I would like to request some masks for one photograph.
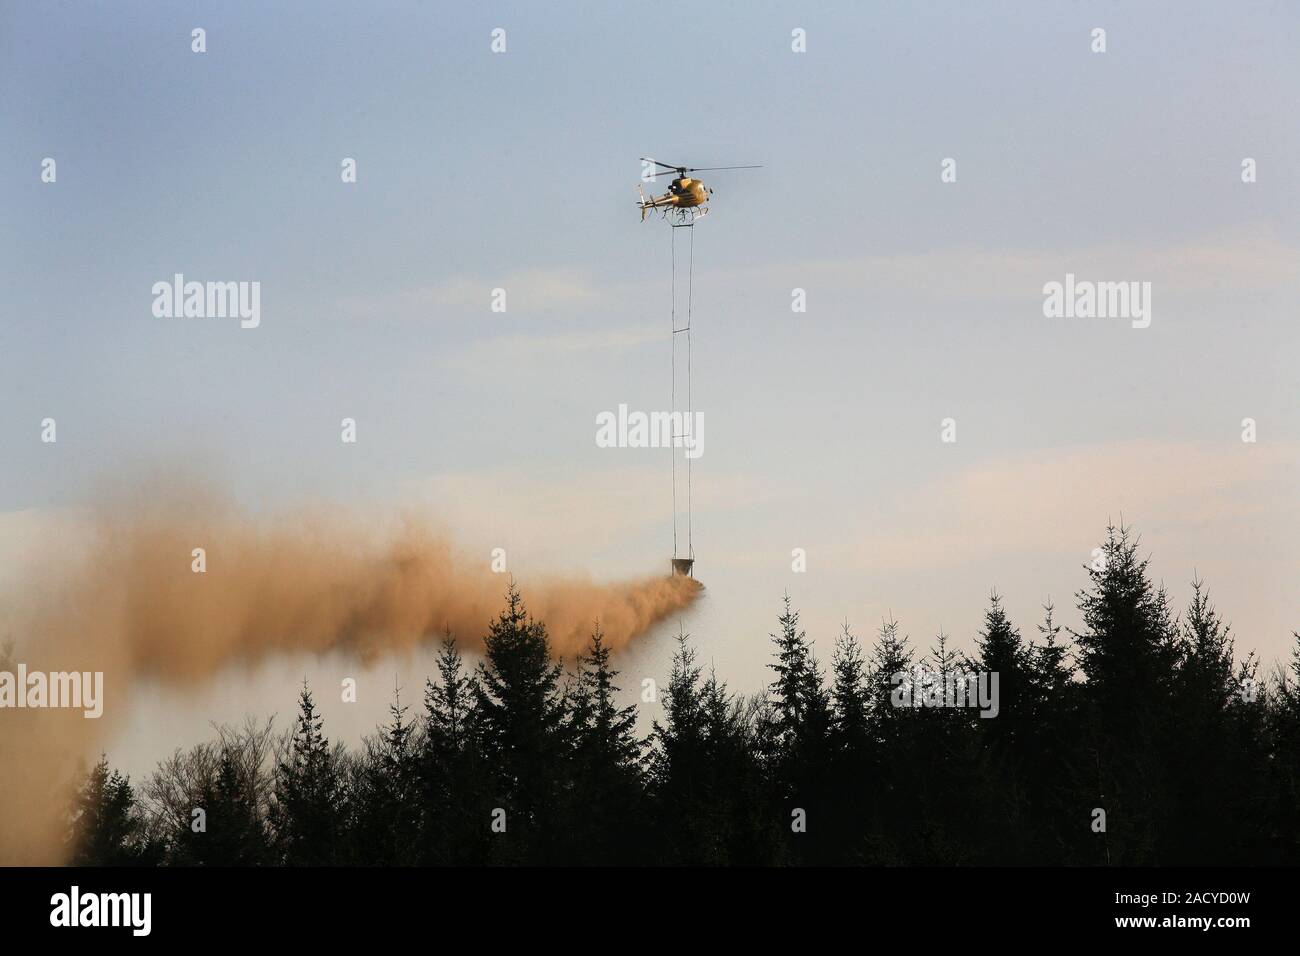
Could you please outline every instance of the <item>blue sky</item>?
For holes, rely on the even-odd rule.
[[[923,648],[941,626],[968,648],[990,588],[999,588],[1024,632],[1049,594],[1065,606],[1109,517],[1133,522],[1180,605],[1195,567],[1239,632],[1239,647],[1281,657],[1298,614],[1300,425],[1295,388],[1300,142],[1300,10],[1285,3],[668,4],[12,4],[0,10],[0,184],[0,574],[20,582],[24,549],[104,479],[182,462],[209,473],[251,510],[319,499],[351,512],[418,505],[443,518],[473,554],[506,545],[515,568],[619,576],[661,570],[672,543],[666,452],[595,447],[595,415],[608,409],[665,407],[668,388],[668,229],[639,221],[633,204],[641,154],[699,166],[763,163],[764,169],[713,174],[713,212],[696,230],[694,392],[709,435],[696,474],[695,545],[708,598],[683,623],[737,689],[760,687],[781,594],[788,588],[825,656],[842,619],[867,636],[891,610]],[[1153,282],[1153,325],[1139,331],[1123,320],[1043,318],[1041,287],[1071,271],[1083,278]],[[179,271],[189,278],[262,282],[262,325],[152,317],[150,287]],[[246,710],[286,710],[304,668],[342,665],[293,661],[271,674],[229,676],[173,725],[179,733]],[[665,671],[670,642],[660,633],[627,658],[628,683]],[[356,733],[382,712],[386,671],[362,716],[331,716]],[[340,446],[338,421],[357,419],[359,444]],[[58,419],[58,445],[39,443],[39,422]],[[1259,442],[1240,442],[1241,418],[1258,420]],[[940,444],[939,422],[954,416],[959,441]],[[358,183],[340,183],[342,158],[358,160]],[[790,573],[793,547],[808,550],[808,573]],[[508,290],[506,314],[488,310],[493,287]],[[207,30],[207,53],[190,52],[191,28]],[[45,156],[57,159],[57,184],[39,181]],[[1258,182],[1241,183],[1242,158],[1257,159]],[[939,182],[944,157],[957,159],[957,183]],[[1090,51],[1092,28],[1107,29],[1107,53]],[[507,53],[489,52],[494,27],[506,29]],[[808,312],[790,312],[794,287],[807,290]],[[790,51],[793,28],[807,30],[807,53]]]

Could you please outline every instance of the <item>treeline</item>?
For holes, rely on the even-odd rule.
[[[1050,606],[1032,638],[1021,634],[993,596],[971,658],[952,652],[942,634],[928,651],[918,650],[891,620],[867,648],[845,627],[827,667],[818,661],[787,597],[773,641],[773,681],[760,696],[738,696],[701,663],[683,635],[647,739],[637,737],[637,707],[619,705],[617,676],[599,631],[568,670],[552,660],[544,623],[530,618],[514,586],[485,639],[482,663],[470,669],[449,636],[416,714],[395,700],[390,719],[356,754],[330,743],[306,686],[294,729],[277,738],[270,723],[223,729],[217,740],[174,755],[138,788],[103,761],[88,774],[68,817],[71,861],[84,865],[825,864],[1252,864],[1300,862],[1300,645],[1289,668],[1261,678],[1253,655],[1237,663],[1231,635],[1198,581],[1182,616],[1152,581],[1128,529],[1112,529],[1078,599],[1082,630],[1062,633]],[[975,671],[998,674],[997,715],[984,718],[976,707],[899,707],[897,674],[916,674],[918,665],[938,675]]]

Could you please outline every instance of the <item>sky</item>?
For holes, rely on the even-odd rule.
[[[596,447],[596,416],[618,408],[666,410],[670,383],[670,229],[634,208],[643,155],[692,166],[763,164],[761,169],[702,174],[715,191],[710,215],[695,228],[691,388],[707,437],[693,469],[693,538],[704,598],[621,657],[625,687],[665,677],[679,626],[735,691],[762,688],[782,595],[788,592],[825,663],[843,621],[867,640],[891,613],[922,650],[941,629],[969,651],[993,588],[1027,636],[1050,598],[1063,624],[1078,625],[1071,599],[1109,521],[1128,522],[1180,608],[1199,574],[1245,651],[1284,660],[1300,620],[1296,294],[1300,292],[1299,8],[1287,3],[1113,3],[305,4],[41,3],[0,6],[0,585],[30,590],[30,551],[70,524],[98,486],[180,466],[203,474],[255,515],[311,501],[354,516],[417,508],[438,517],[475,562],[502,546],[526,594],[530,573],[575,572],[606,580],[664,571],[672,546],[671,451]],[[357,663],[328,657],[231,669],[200,690],[151,689],[115,724],[109,751],[135,772],[206,733],[208,722],[290,711],[304,674],[324,688],[357,675],[358,705],[319,695],[328,729],[352,743],[383,717],[395,681],[414,695],[430,659]],[[262,321],[154,317],[151,286],[178,273],[200,281],[260,281]],[[1151,282],[1151,320],[1045,317],[1043,285],[1070,274],[1087,280]],[[357,420],[358,442],[340,443],[342,418]],[[40,441],[44,418],[57,420],[58,442]],[[356,160],[357,182],[341,181],[343,159]],[[41,182],[44,158],[56,160],[57,181]],[[507,290],[506,312],[490,309],[495,288]]]

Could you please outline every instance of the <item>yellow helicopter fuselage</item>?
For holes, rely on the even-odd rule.
[[[678,178],[671,183],[668,195],[672,197],[672,205],[682,208],[694,208],[708,201],[708,192],[702,181],[690,178]]]
[[[644,199],[641,205],[643,210],[662,207],[693,208],[701,206],[707,202],[709,197],[709,190],[700,180],[687,177],[680,177],[672,181],[667,192],[661,196],[651,199]]]

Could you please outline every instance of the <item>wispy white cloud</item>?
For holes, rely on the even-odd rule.
[[[568,314],[601,306],[607,294],[595,284],[589,274],[578,268],[516,270],[501,276],[454,276],[433,284],[389,291],[374,295],[348,298],[341,303],[342,314],[351,318],[435,321],[447,318],[458,318],[467,313],[491,314],[494,289],[505,290],[508,314],[528,314],[562,309]]]
[[[1241,558],[1258,551],[1242,528],[1263,521],[1300,541],[1300,503],[1291,492],[1300,478],[1300,447],[1285,442],[1270,445],[1183,443],[1134,441],[1110,444],[1042,450],[972,466],[908,492],[886,508],[884,521],[846,533],[833,560],[867,571],[941,569],[1017,555],[1077,553],[1082,561],[1096,544],[1106,521],[1126,521],[1180,540],[1192,555],[1205,548],[1205,541],[1241,537]]]
[[[825,292],[869,290],[881,298],[906,296],[909,301],[998,302],[1039,298],[1043,284],[1072,271],[1081,278],[1153,281],[1163,302],[1201,299],[1211,294],[1258,295],[1300,286],[1300,247],[1267,227],[1252,229],[1236,228],[1158,245],[1127,240],[1056,249],[970,246],[937,247],[921,251],[811,259],[792,257],[752,266],[710,270],[706,262],[700,270],[714,287],[764,288],[779,280]],[[506,289],[510,315],[556,314],[565,321],[598,310],[623,310],[633,303],[664,297],[664,278],[639,277],[630,281],[601,282],[579,266],[516,271],[501,277],[458,275],[434,284],[351,299],[342,304],[343,315],[358,318],[385,318],[432,321],[474,313],[489,314],[493,288]]]
[[[906,295],[920,301],[973,302],[1037,298],[1044,282],[1061,279],[1067,269],[1082,278],[1153,281],[1166,300],[1235,291],[1257,296],[1262,292],[1296,288],[1300,281],[1300,247],[1266,228],[1257,230],[1236,229],[1156,246],[1128,240],[1068,248],[1047,249],[968,247],[935,248],[923,251],[789,261],[725,272],[725,280],[738,283],[770,283],[776,274],[822,290],[839,288],[870,289],[877,295]]]

